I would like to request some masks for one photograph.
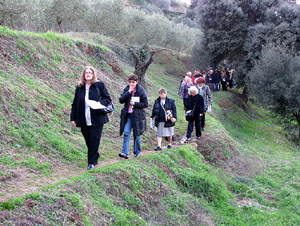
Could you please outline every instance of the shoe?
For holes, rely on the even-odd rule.
[[[202,131],[205,131],[205,127],[202,127]]]
[[[191,141],[191,138],[186,138],[186,141]]]
[[[200,139],[201,137],[202,136],[198,136],[197,138],[196,136],[196,139]]]
[[[161,151],[162,150],[161,147],[158,147],[153,150],[157,151]]]
[[[134,157],[138,158],[138,156],[139,158],[141,154],[140,153],[138,154],[134,154]]]
[[[129,158],[129,155],[128,154],[120,153],[119,152],[119,157],[127,159]]]
[[[167,149],[171,149],[172,147],[173,146],[169,145],[168,144]]]
[[[94,169],[94,165],[92,164],[88,164],[88,166],[87,170],[93,170]]]

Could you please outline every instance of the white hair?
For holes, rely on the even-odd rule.
[[[188,94],[191,95],[191,91],[195,91],[196,96],[199,92],[198,88],[195,86],[191,86],[188,91]]]
[[[185,82],[191,81],[191,78],[189,76],[185,76]]]
[[[187,72],[187,76],[192,76],[192,72],[188,71],[190,72]]]

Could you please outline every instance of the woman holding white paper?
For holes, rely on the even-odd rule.
[[[134,140],[134,156],[139,158],[141,151],[141,136],[146,129],[146,114],[144,108],[148,107],[148,101],[146,92],[142,86],[138,84],[138,75],[133,74],[128,77],[128,85],[124,89],[119,99],[119,103],[124,104],[124,107],[121,112],[120,135],[124,133],[124,137],[123,141],[122,152],[118,155],[122,158],[129,159],[129,144],[130,140],[131,130],[133,130]]]
[[[98,162],[98,158],[100,157],[98,150],[102,133],[103,125],[109,121],[107,114],[100,109],[112,102],[109,94],[103,82],[99,82],[97,78],[95,69],[90,66],[86,66],[84,70],[80,77],[80,80],[76,88],[70,116],[71,120],[72,127],[80,127],[85,140],[86,144],[88,148],[88,170],[94,169]]]

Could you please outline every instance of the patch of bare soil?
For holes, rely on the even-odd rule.
[[[47,197],[43,197],[43,202],[38,202],[31,199],[27,199],[24,205],[12,213],[9,211],[2,211],[0,218],[0,222],[8,222],[11,224],[19,226],[26,226],[43,225],[43,226],[50,225],[44,220],[47,218],[52,220],[51,225],[55,224],[62,225],[74,225],[83,226],[84,224],[82,217],[80,213],[77,209],[72,206],[72,202],[68,199],[58,198],[50,201]]]
[[[253,156],[248,156],[247,157],[241,155],[235,146],[225,137],[221,137],[214,135],[204,133],[200,140],[199,144],[198,149],[203,156],[204,156],[205,160],[216,167],[223,169],[226,172],[234,176],[243,176],[248,177],[259,174],[263,171],[265,167],[265,163],[261,160]]]

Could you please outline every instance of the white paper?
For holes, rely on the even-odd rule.
[[[212,108],[211,109],[211,105],[208,105],[208,107],[207,112],[211,112]]]
[[[131,100],[136,103],[136,102],[139,103],[140,101],[140,97],[132,97]]]
[[[153,120],[154,119],[150,118],[150,128],[153,129]]]
[[[86,99],[86,101],[90,108],[95,109],[103,109],[107,107],[103,105],[100,103],[100,102],[92,100]]]

